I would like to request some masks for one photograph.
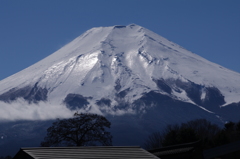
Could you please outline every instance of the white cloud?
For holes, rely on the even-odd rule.
[[[65,105],[53,104],[42,102],[37,103],[39,104],[30,104],[27,102],[21,99],[11,103],[5,103],[0,101],[0,119],[1,121],[6,120],[44,120],[60,118],[67,118],[72,117],[75,111],[72,111],[68,109]]]
[[[106,114],[111,115],[115,115],[120,116],[126,114],[136,114],[136,111],[130,107],[131,108],[125,109],[120,109],[115,106],[116,107],[103,106],[99,106],[93,103],[92,103],[83,109],[69,110],[65,105],[56,103],[42,102],[37,103],[39,104],[33,104],[35,103],[30,104],[26,101],[22,99],[19,99],[11,103],[7,103],[0,101],[0,121],[5,121],[26,120],[46,120],[60,118],[68,118],[73,117],[74,113],[76,112],[81,113],[85,113],[85,112],[98,114],[102,115]],[[105,112],[104,114],[101,112]]]

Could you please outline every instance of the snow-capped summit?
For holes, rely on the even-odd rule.
[[[43,101],[53,103],[66,104],[69,109],[78,109],[85,110],[98,109],[101,113],[112,114],[119,112],[120,114],[129,113],[146,112],[148,108],[163,104],[164,100],[168,100],[176,101],[193,105],[207,112],[216,113],[216,115],[222,114],[220,108],[235,104],[239,106],[240,86],[240,74],[236,72],[229,70],[217,64],[211,62],[158,35],[147,29],[137,25],[133,24],[126,26],[99,27],[90,29],[60,49],[44,59],[20,72],[0,81],[0,100],[6,102],[10,103],[18,98],[22,98],[30,103],[36,103]],[[163,100],[157,100],[164,97]]]

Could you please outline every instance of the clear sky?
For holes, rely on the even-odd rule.
[[[188,50],[193,52],[213,62],[240,73],[240,0],[37,0],[0,0],[0,80],[5,78],[33,64],[54,52],[87,30],[93,27],[120,25],[127,25],[133,23],[140,25],[180,45]]]

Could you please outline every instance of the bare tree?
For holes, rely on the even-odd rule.
[[[149,150],[152,149],[158,148],[162,147],[162,143],[163,137],[161,133],[159,132],[155,132],[153,133],[150,135],[149,135],[144,144],[144,147]]]
[[[95,114],[86,114],[80,113],[82,114],[75,113],[73,118],[67,119],[58,120],[52,124],[52,126],[47,129],[47,135],[44,139],[44,140],[41,144],[41,146],[49,147],[54,146],[79,146],[98,145],[100,144],[105,146],[112,145],[112,137],[110,133],[105,130],[105,128],[110,128],[111,123],[103,116]]]
[[[150,135],[147,139],[144,144],[146,149],[151,149],[180,144],[199,141],[200,140],[203,148],[210,148],[216,145],[215,141],[219,140],[219,139],[224,137],[223,134],[218,134],[221,132],[221,128],[217,127],[219,126],[215,124],[213,124],[205,119],[196,119],[179,125],[177,124],[173,125],[169,125],[161,132],[156,132]]]
[[[192,120],[186,123],[182,124],[182,126],[181,127],[194,129],[197,135],[198,136],[202,138],[206,138],[210,139],[214,137],[221,129],[218,125],[214,124],[213,124],[209,121],[208,121],[205,119],[195,119],[197,120]]]

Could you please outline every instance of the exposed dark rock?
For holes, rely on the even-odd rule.
[[[37,103],[41,101],[47,101],[47,97],[48,91],[46,88],[42,88],[37,86],[38,84],[39,83],[35,83],[34,87],[29,86],[22,88],[14,88],[1,95],[0,96],[0,100],[6,102],[10,102],[14,101],[19,98],[23,98],[24,99],[30,103]]]
[[[115,83],[116,84],[115,87],[114,87],[117,92],[121,89],[120,80],[118,78]]]
[[[203,87],[203,86],[196,84],[195,83],[190,81],[186,82],[184,82],[180,80],[176,80],[176,86],[177,86],[186,91],[188,97],[197,104],[200,105],[202,104],[201,98],[201,94]]]
[[[206,107],[218,107],[221,105],[225,104],[224,96],[221,93],[216,87],[206,87],[195,83],[190,81],[186,82],[182,82],[181,80],[178,80],[175,82],[177,86],[186,91],[188,97],[192,100],[197,104]],[[203,99],[201,99],[202,92],[203,88],[205,90],[206,94],[205,98]]]
[[[219,120],[215,115],[208,112],[202,109],[191,103],[185,102],[178,100],[176,100],[167,95],[164,95],[160,93],[152,91],[150,91],[142,96],[142,97],[134,102],[135,107],[139,115],[142,111],[144,116],[149,118],[150,119],[158,118],[159,122],[161,122],[161,117],[163,121],[181,121],[181,122],[185,120],[186,121],[190,119],[204,118],[209,119],[212,121],[218,121],[219,123]]]
[[[207,87],[206,90],[206,95],[205,99],[204,99],[202,104],[207,107],[215,106],[219,106],[218,107],[224,104],[225,104],[224,96],[221,93],[217,88],[213,87]]]
[[[26,97],[25,95],[24,99],[30,102],[38,103],[40,101],[45,101],[47,100],[47,96],[48,90],[46,88],[42,88],[37,86],[38,84],[37,82],[31,90],[30,92]]]
[[[117,25],[119,26],[114,26],[114,28],[118,28],[118,29],[122,28],[126,28],[126,26]]]
[[[158,106],[163,104],[170,107],[177,104],[182,105],[186,105],[186,102],[185,102],[178,100],[172,99],[171,95],[173,88],[176,92],[177,91],[181,92],[180,88],[181,89],[185,91],[188,97],[198,105],[206,108],[211,111],[218,113],[221,105],[225,104],[224,96],[221,93],[217,88],[213,87],[206,87],[202,85],[200,85],[190,81],[184,82],[180,80],[172,80],[166,81],[162,79],[154,80],[156,79],[152,80],[156,83],[159,89],[167,93],[169,95],[164,95],[160,93],[153,91],[143,94],[143,95],[140,99],[136,100],[133,104],[137,110],[141,105],[151,106],[151,105],[155,106],[157,105]],[[115,99],[118,103],[118,107],[125,108],[130,103],[125,103],[124,101],[124,97],[126,96],[130,89],[126,89],[118,93],[116,93],[116,99]],[[202,100],[201,98],[203,90],[204,90],[206,94],[204,98]]]
[[[1,94],[0,96],[0,100],[6,102],[11,102],[17,99],[18,98],[26,96],[27,93],[28,95],[31,89],[30,85],[29,87],[19,88],[21,89],[15,88],[11,89],[5,93]]]
[[[73,110],[77,108],[84,108],[89,104],[88,99],[92,99],[89,97],[85,97],[79,94],[68,94],[64,100],[63,102],[66,104],[69,109]]]
[[[157,106],[155,105],[161,105],[163,103],[170,101],[175,101],[172,98],[166,95],[160,94],[162,93],[157,93],[153,91],[151,91],[145,94],[140,98],[133,103],[135,105],[145,105],[149,106],[153,105]]]
[[[110,99],[102,98],[100,100],[95,103],[100,106],[103,105],[105,105],[110,106],[111,104],[111,100]]]
[[[124,90],[119,92],[120,93],[115,93],[115,101],[117,101],[117,107],[114,107],[113,110],[117,110],[118,109],[124,110],[128,109],[131,104],[129,103],[124,99],[127,94],[130,90],[130,88],[128,88]]]
[[[144,36],[148,38],[153,41],[157,41],[155,39],[145,34]]]
[[[119,110],[125,110],[130,109],[128,108],[132,105],[131,104],[127,102],[122,100],[123,101],[119,100],[118,99],[118,103],[117,107],[114,107],[113,109],[114,111]]]
[[[130,88],[126,89],[116,94],[116,96],[120,98],[124,98],[126,96],[130,89],[128,89]]]
[[[157,85],[159,89],[169,94],[173,93],[172,92],[172,90],[170,86],[168,86],[168,84],[163,80],[165,79],[159,79],[157,80],[153,79],[153,80]]]

